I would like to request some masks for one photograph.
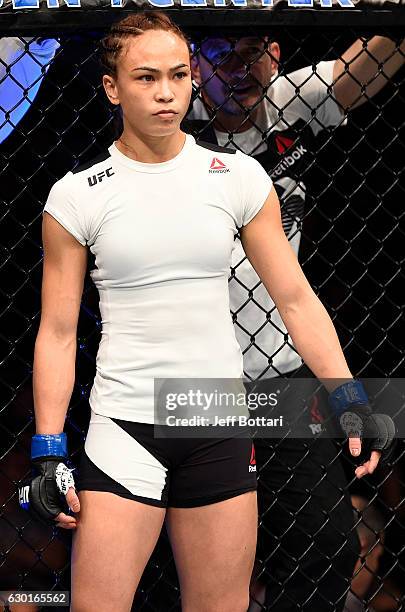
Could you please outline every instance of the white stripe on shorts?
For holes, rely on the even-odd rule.
[[[123,486],[134,495],[160,500],[166,481],[167,469],[154,456],[113,421],[110,418],[97,414],[92,409],[88,433],[85,442],[85,452],[94,464],[106,474]]]

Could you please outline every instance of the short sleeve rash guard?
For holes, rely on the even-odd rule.
[[[243,374],[242,354],[236,339],[229,308],[228,278],[234,239],[238,229],[251,221],[266,201],[273,183],[259,163],[241,152],[197,142],[188,134],[183,147],[177,156],[166,162],[151,164],[135,161],[122,154],[114,144],[96,160],[69,173],[54,185],[44,209],[83,245],[88,245],[95,258],[95,267],[90,274],[99,292],[102,333],[97,355],[96,374],[90,396],[90,406],[98,414],[133,421],[153,423],[154,378],[241,378]]]

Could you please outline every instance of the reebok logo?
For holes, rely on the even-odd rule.
[[[90,187],[92,187],[101,182],[102,182],[103,178],[106,177],[108,178],[114,175],[115,173],[112,168],[113,167],[111,167],[106,170],[100,172],[95,175],[92,176],[87,178]]]
[[[282,154],[293,145],[295,141],[290,138],[283,136],[279,135],[275,135],[275,142],[279,153]]]
[[[249,467],[249,472],[256,472],[256,468],[255,449],[252,443],[251,458],[250,456]]]
[[[287,168],[294,165],[307,151],[303,145],[298,145],[289,155],[285,155],[280,163],[276,166],[275,170],[271,174],[271,178],[276,177],[283,173]],[[283,140],[290,140],[285,138],[283,138]],[[282,153],[279,148],[279,153]],[[279,147],[278,142],[277,145]]]
[[[313,396],[310,408],[310,414],[312,423],[307,426],[310,428],[312,434],[314,435],[322,433],[323,429],[323,423],[324,419],[319,409],[319,399],[317,396]]]
[[[316,396],[314,396],[311,403],[310,410],[311,419],[313,423],[321,423],[325,420],[324,419],[319,409],[319,398]]]
[[[212,160],[209,171],[209,173],[226,173],[230,171],[226,166],[219,158],[215,157]]]

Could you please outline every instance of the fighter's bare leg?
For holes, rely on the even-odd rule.
[[[73,533],[72,560],[71,612],[129,612],[137,586],[160,533],[165,515],[165,509],[148,505],[124,498],[109,492],[83,490],[78,493],[81,507],[76,529]]]
[[[252,491],[224,501],[196,508],[168,508],[166,521],[180,582],[183,612],[246,612],[249,604],[249,584],[255,556],[257,529],[257,507],[256,492]]]

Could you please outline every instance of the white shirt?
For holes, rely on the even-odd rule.
[[[238,229],[249,222],[261,208],[270,192],[272,181],[257,161],[239,152],[216,151],[197,145],[192,136],[187,136],[184,147],[178,155],[169,161],[153,164],[135,161],[122,154],[114,144],[95,163],[68,173],[54,185],[44,208],[83,245],[88,245],[95,258],[95,268],[90,274],[99,292],[102,323],[102,335],[96,361],[96,374],[90,396],[90,407],[98,414],[133,421],[153,423],[153,378],[243,378],[243,361],[229,311],[228,277],[234,238]]]
[[[291,371],[299,367],[303,361],[293,347],[291,339],[285,342],[287,330],[270,296],[246,257],[241,242],[237,239],[232,256],[232,266],[235,270],[236,278],[231,276],[229,284],[231,310],[237,314],[236,335],[244,355],[244,369],[247,376],[253,379],[260,377],[266,378]],[[227,133],[214,130],[219,145],[236,148],[249,155],[255,155],[266,150],[267,146],[262,137],[264,133],[273,130],[279,132],[294,125],[300,119],[306,121],[316,136],[324,127],[338,125],[344,122],[342,111],[328,91],[328,87],[333,83],[334,60],[317,63],[316,73],[311,66],[296,71],[286,76],[275,76],[262,102],[259,107],[260,111],[255,122],[257,126],[240,133],[234,133],[230,138]],[[292,196],[305,201],[305,185],[288,175],[277,179],[277,173],[272,177],[275,184],[283,189],[283,200]],[[201,99],[197,97],[187,118],[205,120],[210,118]],[[288,237],[297,256],[301,237],[300,224],[293,222],[289,228]],[[253,291],[253,299],[248,299],[248,290]],[[267,313],[271,313],[271,321],[267,321]],[[272,358],[272,364],[269,368],[268,356]],[[254,336],[254,343],[250,340]]]

